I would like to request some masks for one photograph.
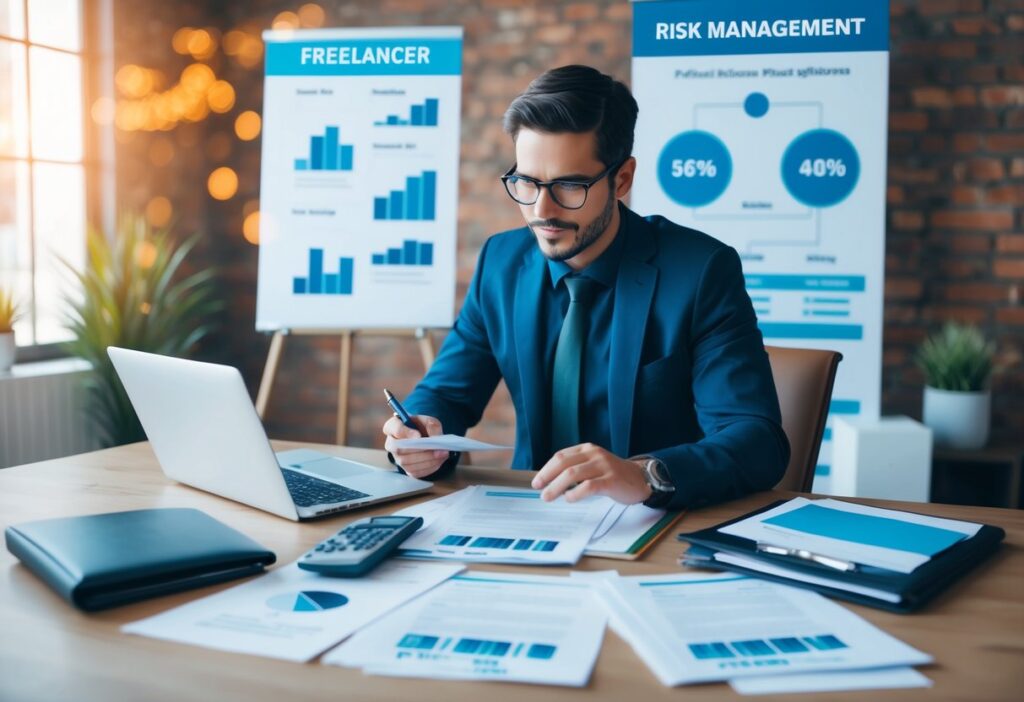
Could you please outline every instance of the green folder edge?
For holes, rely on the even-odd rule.
[[[685,509],[677,511],[669,511],[643,534],[624,552],[612,551],[584,550],[583,555],[591,557],[625,560],[638,560],[647,549],[665,533],[670,530],[685,513]]]

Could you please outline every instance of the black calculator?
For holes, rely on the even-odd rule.
[[[406,539],[423,525],[422,517],[392,516],[367,518],[353,523],[321,542],[299,559],[298,566],[303,569],[334,577],[359,577],[373,569]]]

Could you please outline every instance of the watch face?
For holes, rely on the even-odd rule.
[[[652,487],[660,491],[670,491],[674,490],[674,485],[666,466],[660,461],[653,459],[648,464],[648,469],[650,473],[653,483]]]

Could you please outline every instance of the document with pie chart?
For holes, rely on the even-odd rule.
[[[249,582],[148,618],[124,625],[123,632],[221,650],[304,662],[310,660],[367,624],[462,571],[462,565],[388,561],[366,576],[356,579],[331,578],[300,569],[293,563]]]

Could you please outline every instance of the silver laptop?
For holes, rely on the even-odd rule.
[[[138,415],[164,473],[176,481],[294,520],[308,519],[427,491],[433,484],[399,473],[392,468],[382,469],[303,448],[274,454],[238,369],[228,366],[192,361],[109,346],[108,353]]]

